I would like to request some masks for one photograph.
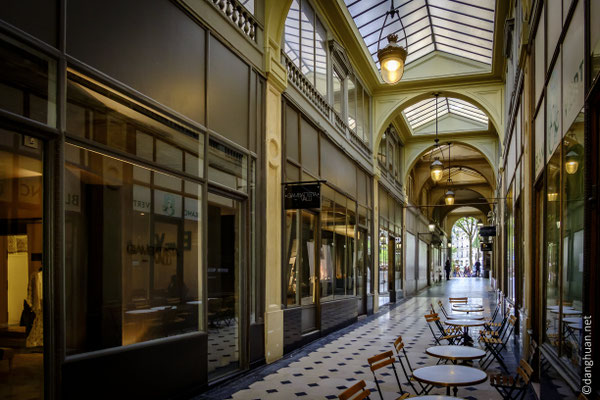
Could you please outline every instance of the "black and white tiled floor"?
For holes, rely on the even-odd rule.
[[[202,395],[197,399],[282,399],[289,400],[297,398],[310,399],[336,399],[338,394],[363,378],[372,392],[371,399],[379,399],[374,379],[367,362],[368,358],[393,348],[393,342],[399,335],[403,337],[413,368],[435,365],[438,359],[425,355],[425,349],[435,344],[424,317],[432,303],[437,307],[438,298],[447,304],[448,296],[468,296],[473,301],[483,304],[488,315],[494,300],[487,280],[479,278],[458,278],[429,289],[390,308],[342,330],[320,339],[272,364],[266,366],[222,387],[216,388]],[[489,384],[489,380],[482,384],[459,388],[458,396],[467,399],[500,399],[499,394]],[[384,399],[396,399],[400,394],[392,371],[380,370],[378,377]],[[512,371],[516,371],[517,359],[511,343],[505,353],[506,363]],[[407,384],[407,380],[398,367],[403,388],[414,394]],[[495,363],[487,369],[488,374],[500,372],[499,366]],[[445,394],[446,388],[434,388],[430,394]],[[471,332],[474,338],[478,332]]]

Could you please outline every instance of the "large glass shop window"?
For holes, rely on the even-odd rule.
[[[143,165],[121,159],[113,155],[69,144],[65,145],[65,247],[67,314],[66,323],[66,350],[69,355],[137,343],[203,329],[203,313],[201,276],[202,186],[196,182],[152,169],[148,164],[157,164],[170,170],[196,176],[202,174],[203,136],[188,132],[165,120],[160,121],[151,117],[136,106],[107,91],[102,94],[79,82],[69,81],[68,93],[67,133],[95,141],[121,152],[131,154],[144,161]]]
[[[0,397],[17,399],[44,398],[44,352],[43,277],[44,273],[43,256],[43,183],[42,152],[43,144],[38,140],[13,132],[0,129],[0,356]]]
[[[545,340],[553,346],[558,347],[559,343],[559,324],[558,317],[560,304],[559,291],[560,233],[561,222],[560,215],[560,183],[561,165],[560,146],[550,160],[547,166],[547,187],[545,225],[546,248],[544,272],[545,270],[546,300],[546,331]]]
[[[565,307],[562,312],[563,338],[562,342],[563,346],[561,353],[567,364],[571,366],[574,373],[579,374],[581,365],[580,348],[583,330],[581,315],[583,307],[583,281],[584,259],[584,207],[585,203],[584,188],[584,115],[582,111],[573,124],[563,140],[563,180],[562,184],[563,206],[562,233],[563,258],[562,269],[562,303]]]
[[[0,88],[0,108],[15,114],[20,115],[50,126],[56,126],[56,61],[18,42],[3,35],[0,35]]]

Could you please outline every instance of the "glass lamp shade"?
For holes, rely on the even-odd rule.
[[[547,197],[549,202],[554,202],[558,201],[558,193],[556,192],[548,192]]]
[[[389,84],[394,84],[402,78],[404,71],[404,67],[407,55],[407,51],[397,43],[398,37],[394,34],[387,35],[388,43],[384,48],[380,49],[377,53],[380,64],[381,74],[383,81]]]
[[[452,190],[448,190],[446,193],[445,200],[445,204],[451,206],[449,205],[453,205],[455,200],[455,195],[453,191]]]
[[[434,232],[435,230],[435,224],[432,223],[428,225],[429,232]]]
[[[443,164],[437,159],[436,158],[432,164],[431,163],[430,170],[431,178],[434,182],[438,182],[442,179],[443,171]]]
[[[576,173],[578,169],[579,164],[578,155],[575,151],[571,151],[567,153],[565,163],[565,169],[567,173],[571,175]]]

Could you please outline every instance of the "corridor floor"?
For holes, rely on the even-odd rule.
[[[363,378],[372,392],[371,398],[375,400],[382,398],[374,390],[376,386],[367,362],[368,358],[393,348],[393,342],[400,334],[403,338],[413,368],[435,365],[438,360],[425,354],[425,349],[435,344],[424,317],[432,303],[438,311],[437,300],[442,300],[446,305],[449,296],[468,296],[472,302],[483,304],[487,315],[493,310],[494,294],[485,278],[455,278],[421,292],[417,295],[372,316],[364,319],[342,330],[322,338],[274,363],[261,368],[235,381],[201,395],[198,399],[293,399],[297,398],[312,399],[336,399],[338,394]],[[458,388],[458,397],[469,399],[501,399],[499,395],[489,384],[489,379],[482,384]],[[400,395],[392,371],[380,370],[379,378],[384,399],[395,399]],[[511,344],[504,354],[510,371],[516,371],[517,359]],[[398,366],[402,387],[414,395],[401,371]],[[434,388],[429,394],[445,394],[446,388]],[[500,371],[494,362],[487,370],[488,374]],[[474,338],[477,333],[471,332]]]

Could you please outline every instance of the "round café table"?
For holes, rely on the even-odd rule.
[[[426,354],[435,357],[446,360],[451,360],[455,365],[457,361],[469,361],[484,358],[486,352],[478,348],[465,346],[453,345],[441,345],[439,346],[433,346],[426,349]]]
[[[565,317],[567,318],[563,318],[563,322],[570,324],[583,322],[581,317]]]
[[[453,395],[457,397],[458,386],[469,386],[479,384],[487,380],[487,374],[483,371],[479,369],[471,367],[455,365],[440,365],[438,366],[432,366],[415,369],[413,372],[414,379],[424,383],[439,386],[444,386],[448,389],[446,395],[450,396],[450,387],[453,387]]]
[[[477,327],[484,326],[486,322],[479,320],[463,319],[459,320],[449,319],[444,322],[448,325],[455,326],[459,326],[464,328],[463,335],[463,345],[468,346],[472,346],[473,340],[468,333],[468,329],[471,327]]]
[[[569,309],[563,308],[562,310],[562,314],[565,315],[580,315],[582,312],[578,310],[573,309]],[[553,309],[549,311],[556,314],[559,314],[559,310],[557,309]]]
[[[466,320],[464,319],[473,320],[483,320],[484,318],[484,316],[480,315],[463,315],[465,314],[457,315],[453,315],[451,314],[446,317],[449,319],[457,319]]]
[[[423,395],[425,396],[410,397],[410,400],[462,400],[459,398],[450,396],[440,395]]]

